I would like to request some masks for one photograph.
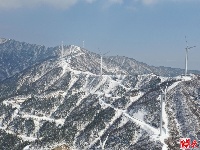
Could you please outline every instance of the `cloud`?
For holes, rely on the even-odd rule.
[[[34,7],[47,5],[48,6],[54,7],[60,9],[67,9],[73,6],[79,2],[83,2],[91,4],[97,1],[98,0],[0,0],[0,10],[7,9],[13,9],[25,7]],[[125,4],[128,2],[130,2],[133,4],[141,3],[144,5],[150,5],[162,2],[168,2],[166,1],[173,2],[192,2],[197,1],[199,2],[200,0],[103,0],[106,7],[109,7],[115,4],[120,4],[118,5]]]
[[[76,4],[81,1],[81,0],[0,0],[0,8],[5,9],[9,9],[25,7],[34,7],[38,6],[47,5],[52,7],[64,9],[68,9],[70,7]],[[87,3],[92,3],[96,0],[82,0],[83,1]]]
[[[108,3],[115,4],[122,4],[124,0],[108,0]]]
[[[104,3],[103,8],[106,9],[107,9],[116,4],[119,4],[117,5],[122,4],[124,3],[124,0],[104,0]]]
[[[163,2],[174,2],[172,3],[176,2],[180,2],[178,3],[183,2],[200,2],[200,0],[134,0],[138,2],[139,1],[140,1],[145,5],[150,5]]]
[[[146,5],[150,5],[154,4],[158,2],[158,0],[142,0],[142,3]]]
[[[96,1],[97,0],[84,0],[88,3],[92,3]]]
[[[116,4],[126,4],[124,5],[130,4],[126,7],[129,9],[134,9],[134,11],[136,7],[135,6],[139,3],[143,4],[144,5],[150,5],[158,3],[156,2],[165,1],[163,0],[105,0],[105,4],[106,8],[108,8],[113,5]],[[133,5],[134,7],[131,6]],[[172,0],[168,0],[170,1]]]

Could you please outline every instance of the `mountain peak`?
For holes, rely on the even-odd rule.
[[[4,149],[50,149],[54,150],[63,149],[72,149],[76,150],[89,149],[93,150],[98,149],[146,149],[148,144],[148,149],[161,149],[168,147],[171,149],[177,149],[180,136],[193,139],[197,139],[199,132],[199,118],[200,114],[198,106],[200,98],[200,78],[195,75],[184,77],[163,77],[158,75],[180,75],[182,70],[176,70],[172,68],[153,67],[130,58],[119,56],[107,56],[102,58],[102,62],[99,54],[91,52],[84,48],[78,46],[72,45],[60,47],[45,48],[34,44],[30,44],[13,40],[8,41],[1,39],[7,44],[0,44],[0,141],[0,146]],[[162,103],[160,93],[166,88],[166,97]],[[159,136],[160,127],[160,123],[164,123],[161,129],[162,136]],[[102,75],[99,74],[102,68]],[[6,142],[11,140],[14,142]]]
[[[3,38],[0,38],[0,44],[2,44],[8,41],[6,40],[8,39]]]

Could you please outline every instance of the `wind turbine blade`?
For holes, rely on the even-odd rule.
[[[185,35],[186,46],[188,49],[188,42],[186,37]]]
[[[187,75],[188,67],[188,51],[191,49],[197,47],[195,46],[190,47],[189,48],[188,43],[185,35],[186,45],[187,45],[185,49],[186,50],[185,63],[185,77]]]
[[[191,49],[197,47],[195,46],[191,46],[193,47],[188,47],[188,49]]]

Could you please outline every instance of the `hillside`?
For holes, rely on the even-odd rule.
[[[44,48],[43,52],[36,46],[33,54],[22,59],[18,59],[26,48],[19,50],[21,53],[14,57],[19,51],[14,52],[4,49],[2,56],[8,53],[12,59],[8,61],[4,56],[3,61],[7,60],[7,66],[5,66],[2,72],[14,65],[23,67],[15,71],[12,69],[6,71],[10,73],[3,75],[0,84],[0,147],[5,150],[48,149],[53,149],[65,144],[67,148],[80,150],[85,149],[101,149],[101,147],[108,149],[147,150],[145,149],[156,150],[166,149],[173,150],[179,149],[179,139],[182,137],[188,137],[192,139],[198,139],[200,135],[200,76],[196,75],[191,75],[187,77],[162,77],[157,74],[153,74],[146,64],[140,63],[132,59],[118,56],[114,57],[105,57],[103,67],[104,76],[99,76],[99,68],[95,67],[99,65],[100,56],[79,47],[70,45],[64,47],[65,50],[62,58],[60,54],[59,48]],[[163,103],[163,127],[162,136],[159,136],[160,113],[161,109],[160,102],[160,97],[161,91],[167,86],[167,99]],[[4,46],[13,40],[2,43],[0,47]]]
[[[29,44],[24,42],[20,42],[10,39],[5,39],[1,38],[0,47],[0,81],[1,81],[18,73],[31,66],[42,62],[43,61],[53,58],[57,59],[61,57],[61,49],[59,46],[48,48],[43,45]],[[103,74],[122,74],[137,75],[148,74],[152,73],[163,76],[176,76],[184,73],[184,69],[179,69],[167,67],[158,67],[150,66],[144,63],[136,61],[134,59],[121,56],[107,56],[103,58]],[[100,55],[89,51],[80,47],[72,45],[64,46],[64,50],[63,55],[64,59],[67,61],[71,68],[82,71],[86,72],[86,71],[90,72],[94,74],[100,74]],[[199,74],[200,71],[189,71],[192,73]]]

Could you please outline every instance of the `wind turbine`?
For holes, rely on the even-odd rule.
[[[186,49],[185,47],[186,51],[185,62],[185,77],[187,75],[188,65],[188,51],[191,49],[197,47],[195,46],[190,47],[189,48],[188,43],[185,35],[186,45]]]
[[[163,99],[164,99],[164,102],[166,102],[166,94],[167,94],[167,88],[169,87],[166,85],[165,89],[163,90],[163,89],[161,90],[162,92],[161,92],[161,105],[160,106],[161,106],[161,113],[160,113],[160,136],[162,136],[162,128],[163,128],[162,120],[163,120],[162,112],[163,113]],[[164,97],[164,98],[163,98]]]
[[[62,40],[61,51],[61,59],[62,63],[61,61],[62,65],[62,67],[64,63],[62,62],[64,61],[63,58],[63,53],[64,49],[63,45],[63,41]]]
[[[102,67],[103,60],[103,56],[105,56],[108,52],[109,54],[109,51],[107,52],[103,54],[102,55],[100,51],[100,53],[101,59],[100,57],[101,62],[101,66],[99,67],[101,67],[100,72],[100,76],[102,76],[102,71],[103,65]]]
[[[161,107],[160,120],[160,136],[162,136],[162,118],[163,104],[163,93],[161,93]]]
[[[64,51],[63,44],[63,40],[62,42],[62,46],[61,44],[62,48],[61,55],[63,59],[63,49]]]

